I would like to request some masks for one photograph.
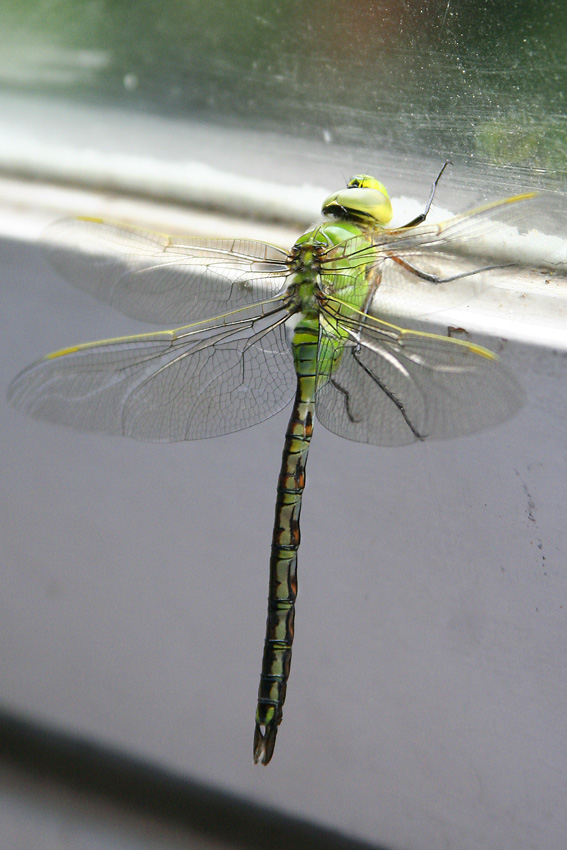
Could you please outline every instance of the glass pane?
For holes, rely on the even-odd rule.
[[[329,184],[329,164],[333,174],[331,188],[337,183],[337,172],[372,168],[387,180],[415,187],[415,195],[423,196],[439,162],[451,158],[459,188],[490,197],[524,187],[562,187],[565,176],[566,115],[562,106],[567,74],[564,58],[567,8],[558,0],[541,4],[517,2],[511,15],[509,3],[491,0],[454,4],[449,0],[378,0],[371,2],[278,0],[267,5],[263,0],[177,0],[164,5],[144,0],[92,0],[84,5],[68,0],[23,4],[18,0],[3,0],[0,71],[6,126],[0,153],[5,164],[25,171],[33,166],[33,153],[23,162],[21,132],[39,135],[45,148],[56,139],[57,127],[74,147],[105,152],[105,145],[130,156],[145,153],[164,160],[214,162],[215,167],[285,183]],[[64,124],[61,109],[86,108]],[[148,119],[162,120],[163,133],[148,131]],[[188,136],[188,127],[206,127],[209,132]]]

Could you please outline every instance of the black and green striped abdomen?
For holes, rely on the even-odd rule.
[[[254,760],[267,765],[273,753],[278,726],[281,721],[291,660],[294,631],[295,602],[297,593],[297,553],[300,541],[299,519],[305,482],[305,469],[313,425],[316,374],[317,368],[318,323],[313,320],[304,320],[297,326],[292,344],[298,380],[296,395],[286,434],[278,485],[271,553],[267,624],[262,669],[259,688],[254,741]]]

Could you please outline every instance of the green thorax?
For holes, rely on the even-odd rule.
[[[322,206],[324,221],[301,236],[294,245],[289,256],[289,263],[295,273],[289,288],[290,306],[310,319],[316,319],[320,315],[321,302],[325,297],[334,296],[347,306],[358,310],[365,309],[374,257],[371,249],[374,233],[385,226],[392,217],[391,203],[385,186],[369,175],[357,175],[349,181],[346,188],[330,195]]]
[[[372,250],[373,234],[390,220],[392,213],[389,197],[382,184],[367,175],[357,175],[350,180],[346,188],[327,197],[322,208],[325,221],[300,236],[289,254],[289,262],[294,274],[288,290],[291,311],[302,314],[296,327],[292,344],[298,373],[302,373],[300,362],[305,353],[297,348],[312,343],[317,337],[324,312],[327,331],[331,329],[339,343],[346,333],[340,329],[340,320],[354,318],[358,311],[366,311],[370,294],[375,282],[372,271],[374,258]],[[323,310],[325,304],[331,306],[332,310]]]

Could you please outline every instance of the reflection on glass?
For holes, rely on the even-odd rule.
[[[444,0],[409,2],[386,0],[361,4],[355,0],[306,3],[284,0],[268,5],[258,0],[245,0],[236,4],[228,0],[179,0],[167,4],[167,12],[148,2],[93,0],[79,10],[73,2],[22,4],[17,0],[4,0],[0,79],[5,87],[53,93],[181,117],[256,127],[336,144],[397,151],[401,155],[461,156],[522,169],[565,170],[565,110],[560,108],[566,87],[566,67],[563,59],[567,10],[559,0],[513,7],[488,0],[465,4]]]

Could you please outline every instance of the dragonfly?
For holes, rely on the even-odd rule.
[[[269,764],[283,713],[293,645],[301,509],[307,459],[315,417],[328,430],[347,439],[384,447],[468,434],[502,422],[515,413],[523,400],[520,385],[494,353],[472,342],[397,325],[390,314],[392,293],[407,291],[415,300],[414,286],[451,289],[497,264],[475,268],[457,247],[490,232],[496,218],[504,218],[533,194],[513,195],[435,224],[426,221],[444,164],[433,185],[424,212],[402,227],[391,227],[392,203],[382,182],[362,173],[324,200],[321,221],[302,235],[289,251],[258,241],[215,238],[172,237],[98,219],[64,219],[49,226],[43,240],[50,263],[73,284],[134,319],[174,325],[174,329],[79,344],[51,353],[24,369],[12,382],[7,393],[16,408],[33,417],[82,429],[154,441],[180,441],[214,437],[247,428],[276,414],[293,399],[279,476],[271,547],[267,623],[255,721],[253,762]]]

